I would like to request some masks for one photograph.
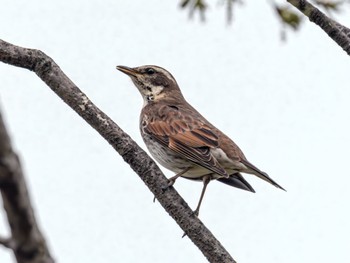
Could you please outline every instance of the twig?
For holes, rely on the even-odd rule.
[[[320,27],[350,56],[350,29],[344,26],[339,23],[328,17],[322,12],[306,0],[286,0],[298,9],[313,22]]]
[[[16,247],[13,240],[10,238],[6,238],[0,237],[0,244],[7,248],[14,250],[16,249]]]
[[[167,184],[167,180],[155,163],[124,131],[105,114],[95,106],[79,88],[67,77],[53,60],[41,51],[37,50],[22,48],[0,40],[0,61],[16,66],[28,69],[33,71],[60,97],[87,122],[104,138],[109,142],[112,146],[141,178],[158,200],[159,202],[193,242],[203,253],[209,262],[218,263],[226,263],[235,262],[234,260],[220,243],[197,217],[195,216],[190,208],[172,186],[166,190],[162,190]]]

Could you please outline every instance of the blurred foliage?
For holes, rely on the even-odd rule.
[[[243,4],[243,0],[222,0],[221,3],[226,9],[226,17],[228,24],[231,24],[233,20],[233,10],[235,6],[235,5],[239,4]]]
[[[296,11],[294,11],[293,7],[289,5],[278,5],[274,3],[273,7],[276,12],[275,12],[281,23],[281,40],[285,41],[286,39],[286,29],[289,28],[295,31],[299,29],[302,21],[303,21],[303,17],[301,13]]]
[[[339,12],[341,10],[342,6],[345,2],[346,1],[337,1],[321,0],[317,0],[313,2],[315,3],[315,4],[321,7],[329,13],[334,12]]]
[[[208,6],[205,0],[182,0],[179,6],[183,9],[188,9],[190,18],[192,18],[195,12],[199,12],[202,21],[206,20],[205,19],[205,13],[207,10]],[[220,4],[226,7],[226,17],[227,21],[230,25],[233,19],[233,14],[234,4],[239,3],[243,3],[243,1],[241,0],[222,0],[220,1],[221,3]]]
[[[304,18],[302,14],[292,6],[287,3],[282,4],[275,1],[277,0],[270,0],[271,5],[274,10],[277,17],[281,24],[281,36],[283,41],[286,37],[286,30],[289,29],[296,31],[300,29]],[[202,21],[206,20],[205,19],[205,14],[209,6],[207,1],[201,0],[181,0],[180,7],[185,10],[188,10],[189,15],[192,19],[194,13],[199,12]],[[346,2],[349,3],[349,0],[310,0],[313,4],[324,11],[330,16],[334,13],[342,11]],[[243,4],[243,0],[219,0],[219,2],[226,10],[226,19],[229,24],[231,24],[233,20],[234,8],[237,4]]]
[[[198,11],[202,20],[204,21],[205,19],[205,13],[207,6],[204,0],[182,0],[181,4],[180,2],[180,7],[184,9],[186,9],[185,8],[189,10],[189,16],[192,18],[195,12]]]
[[[278,16],[283,24],[295,30],[297,30],[299,27],[302,20],[302,18],[301,14],[294,11],[291,7],[286,5],[284,6],[278,5],[274,5],[274,7],[276,11]]]

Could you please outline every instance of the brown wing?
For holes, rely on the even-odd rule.
[[[157,141],[175,152],[181,156],[224,177],[228,177],[228,175],[211,153],[210,149],[218,146],[218,138],[210,129],[210,128],[203,123],[196,120],[195,121],[189,116],[183,116],[185,114],[173,109],[170,109],[161,119],[154,118],[143,128],[145,132],[151,136]]]

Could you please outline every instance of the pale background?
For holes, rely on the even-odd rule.
[[[287,44],[280,41],[280,26],[266,1],[250,1],[236,11],[234,24],[230,27],[225,24],[224,10],[214,1],[207,15],[208,23],[202,24],[198,19],[189,20],[186,12],[178,10],[178,1],[151,0],[147,1],[49,1],[1,0],[0,19],[0,38],[15,44],[42,50],[52,57],[72,80],[87,94],[89,98],[113,119],[145,149],[138,130],[138,117],[143,101],[128,77],[116,70],[115,65],[137,66],[147,64],[155,64],[166,68],[175,76],[187,99],[212,122],[234,139],[243,150],[250,161],[266,172],[288,191],[284,192],[250,175],[245,176],[256,190],[256,194],[241,191],[216,182],[210,183],[201,212],[201,218],[236,260],[243,263],[334,262],[341,263],[350,262],[349,164],[350,146],[350,116],[349,57],[319,28],[307,21],[301,32],[288,34]],[[55,258],[61,263],[90,262],[207,262],[188,238],[181,238],[182,231],[157,202],[152,202],[153,196],[138,177],[112,148],[90,127],[55,95],[34,73],[0,63],[0,81],[1,109],[6,119],[15,146],[21,157],[38,220]],[[202,185],[179,178],[175,187],[193,209],[196,205]],[[0,263],[9,263],[14,261],[8,250],[0,247]],[[4,237],[8,232],[8,227],[1,210],[0,233]],[[338,20],[350,26],[350,20],[345,13]],[[173,174],[168,171],[164,171],[168,177]]]

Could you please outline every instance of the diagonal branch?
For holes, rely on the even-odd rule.
[[[234,260],[220,243],[197,217],[193,214],[194,213],[172,186],[166,190],[162,190],[168,183],[166,178],[154,162],[124,131],[105,114],[92,103],[84,93],[67,77],[53,60],[41,51],[37,50],[18,47],[4,41],[0,40],[0,61],[16,66],[28,69],[35,72],[59,97],[75,111],[99,133],[102,137],[106,139],[140,177],[155,196],[159,202],[210,262],[217,263],[225,262],[229,263],[235,262]]]
[[[8,248],[13,250],[15,256],[18,263],[53,263],[54,261],[51,256],[43,236],[36,222],[33,210],[18,156],[13,151],[10,140],[0,112],[0,189],[4,208],[6,212],[11,231],[11,238],[0,238],[0,244]]]
[[[324,30],[329,36],[331,38],[350,56],[350,29],[344,26],[339,23],[328,17],[322,12],[306,0],[286,0],[298,9],[313,22]]]

